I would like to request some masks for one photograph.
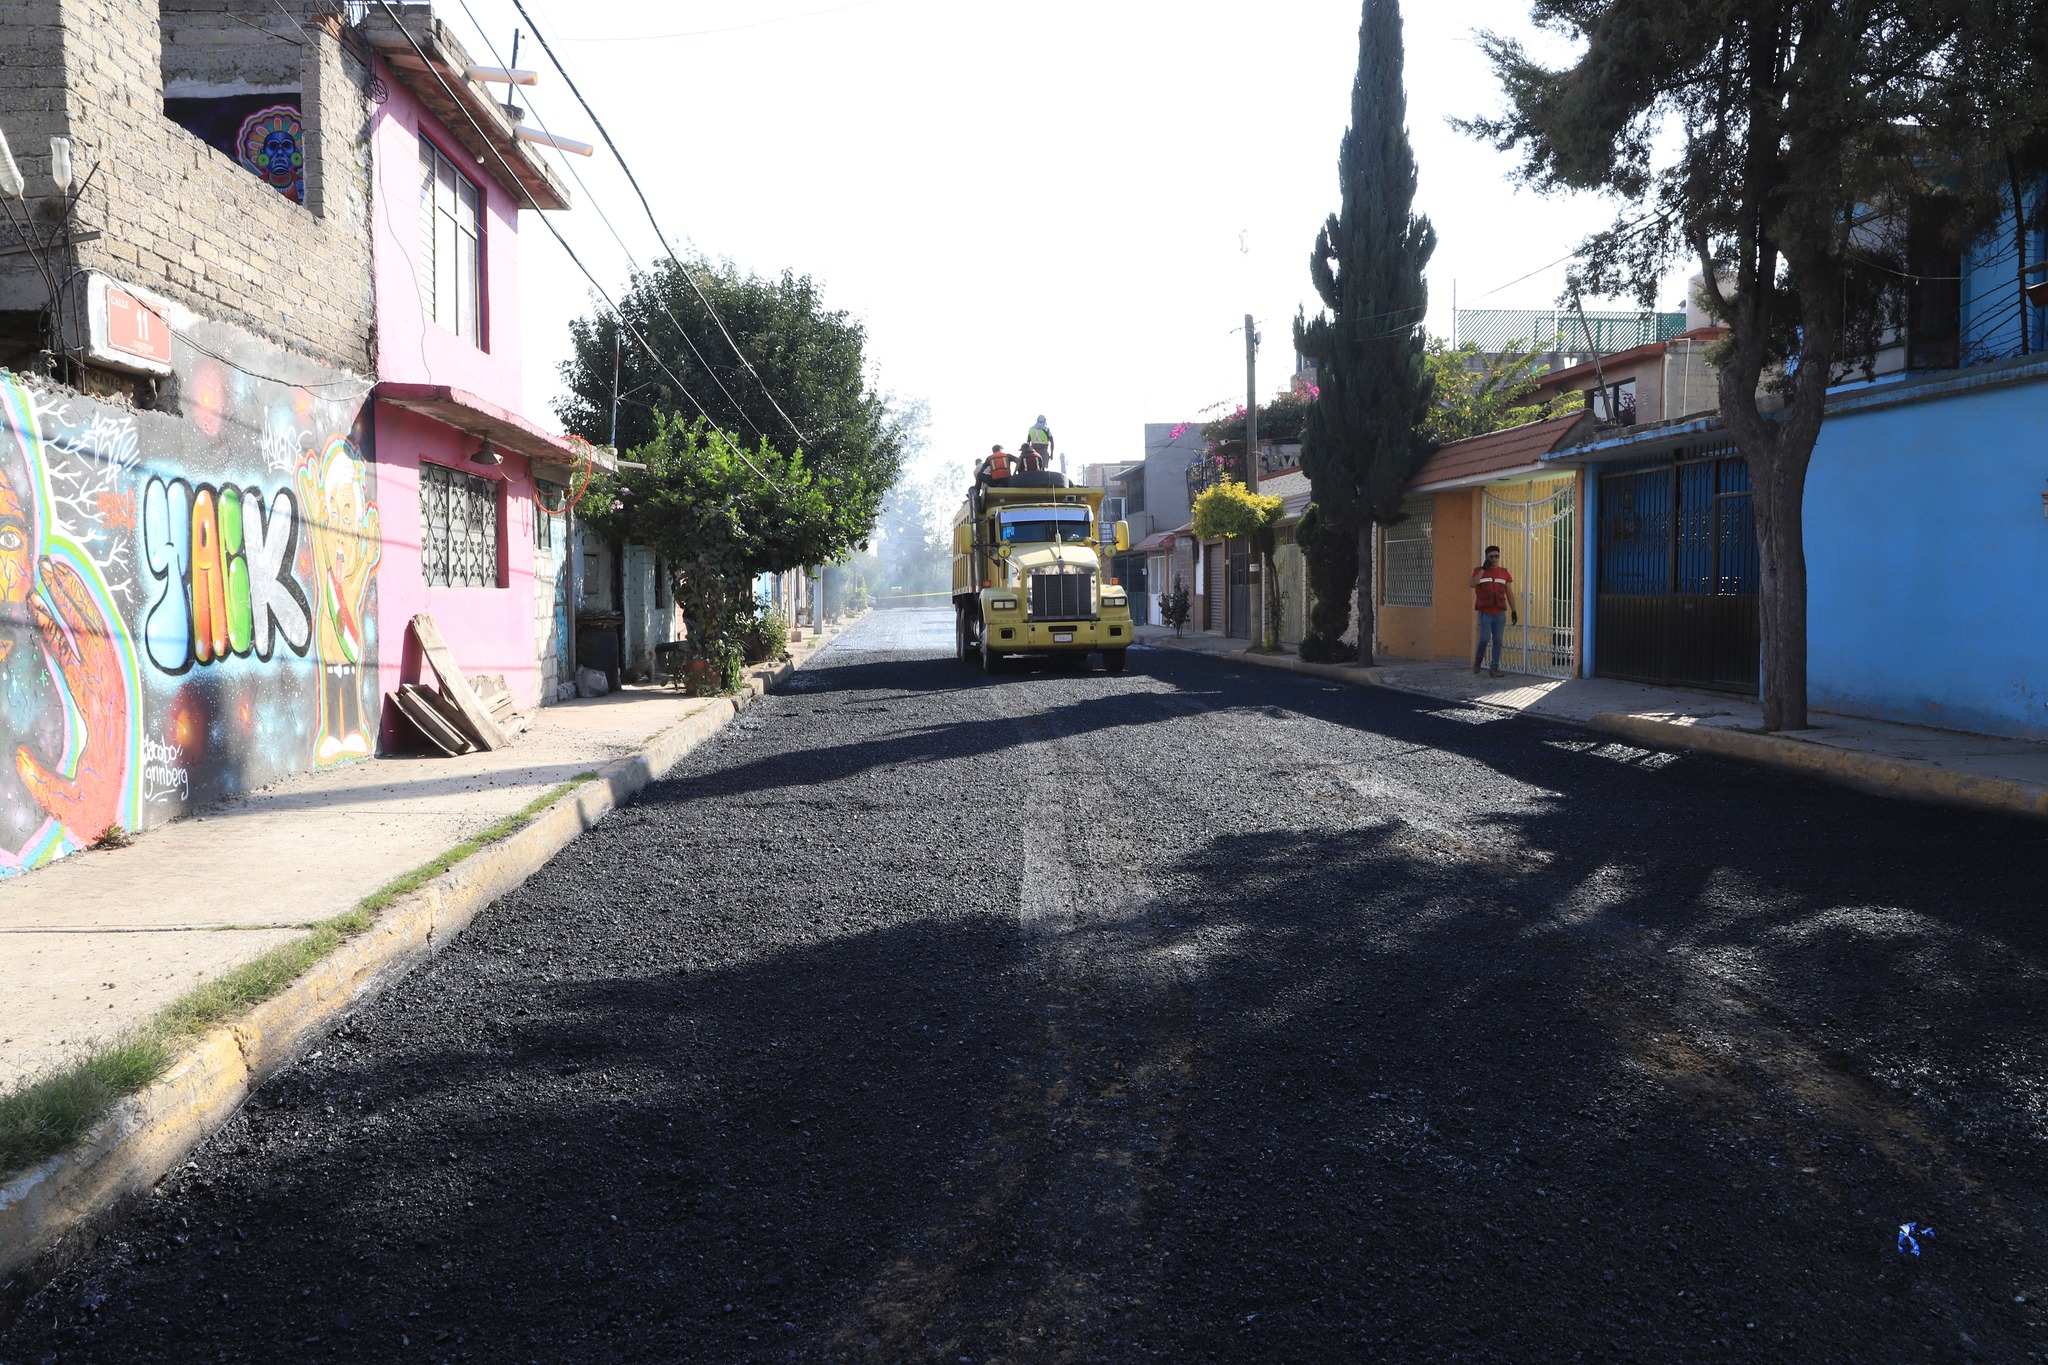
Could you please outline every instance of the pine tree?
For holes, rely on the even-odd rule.
[[[1312,577],[1327,582],[1316,561],[1343,557],[1338,541],[1348,536],[1356,560],[1358,659],[1371,664],[1373,631],[1373,527],[1399,520],[1403,486],[1429,452],[1423,428],[1433,398],[1422,325],[1428,299],[1423,271],[1437,240],[1430,223],[1412,213],[1417,172],[1405,125],[1401,18],[1397,0],[1365,0],[1350,127],[1342,140],[1339,164],[1341,207],[1320,229],[1310,261],[1311,274],[1325,309],[1313,318],[1298,313],[1294,331],[1296,349],[1316,362],[1320,399],[1311,406],[1304,428],[1302,457],[1322,523],[1310,551]],[[1305,656],[1337,657],[1343,615],[1319,601],[1315,627],[1301,647]]]

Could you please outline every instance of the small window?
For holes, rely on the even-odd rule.
[[[422,572],[427,586],[474,587],[499,587],[498,484],[441,465],[423,462],[419,470]]]
[[[1586,391],[1586,406],[1592,413],[1597,423],[1605,424],[1634,425],[1636,420],[1636,380],[1629,378],[1607,385],[1605,392],[1596,387]]]
[[[422,233],[422,261],[419,273],[423,308],[428,319],[475,345],[482,347],[480,295],[481,277],[480,224],[481,191],[424,136],[420,141]]]
[[[1384,565],[1382,599],[1385,605],[1428,607],[1432,604],[1433,572],[1433,494],[1405,500],[1402,507],[1403,520],[1383,529]]]

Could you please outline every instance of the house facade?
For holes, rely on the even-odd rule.
[[[537,510],[587,456],[518,414],[517,208],[536,202],[548,173],[521,145],[425,5],[401,6],[402,24],[352,23],[319,0],[9,0],[0,32],[0,126],[23,173],[28,232],[0,229],[0,605],[0,738],[18,758],[0,773],[0,876],[25,870],[90,844],[111,827],[142,830],[283,777],[404,743],[382,714],[385,693],[420,673],[405,630],[414,612],[432,611],[466,671],[504,674],[527,706],[544,699],[557,649],[547,541],[569,512]],[[425,173],[432,147],[461,175],[445,226]],[[466,501],[434,501],[461,474]]]

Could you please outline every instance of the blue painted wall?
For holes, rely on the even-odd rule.
[[[1965,390],[1827,418],[1816,447],[1805,502],[1809,588],[1810,702],[1815,709],[1948,728],[2048,741],[2048,523],[2041,496],[2048,487],[2048,373],[2022,382]]]

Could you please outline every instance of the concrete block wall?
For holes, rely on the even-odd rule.
[[[72,137],[83,166],[100,165],[78,213],[79,225],[103,235],[57,254],[57,270],[96,269],[172,298],[206,317],[235,324],[319,360],[365,373],[373,368],[374,303],[371,276],[368,158],[371,107],[369,70],[335,18],[316,18],[299,32],[298,64],[307,143],[307,204],[297,205],[163,115],[166,22],[176,36],[183,11],[151,0],[0,0],[0,116],[44,216],[57,208],[46,141],[52,134]],[[24,256],[0,257],[0,307],[39,307],[46,293],[40,276]],[[275,81],[278,57],[266,50],[259,80]],[[271,6],[228,0],[254,19]]]

